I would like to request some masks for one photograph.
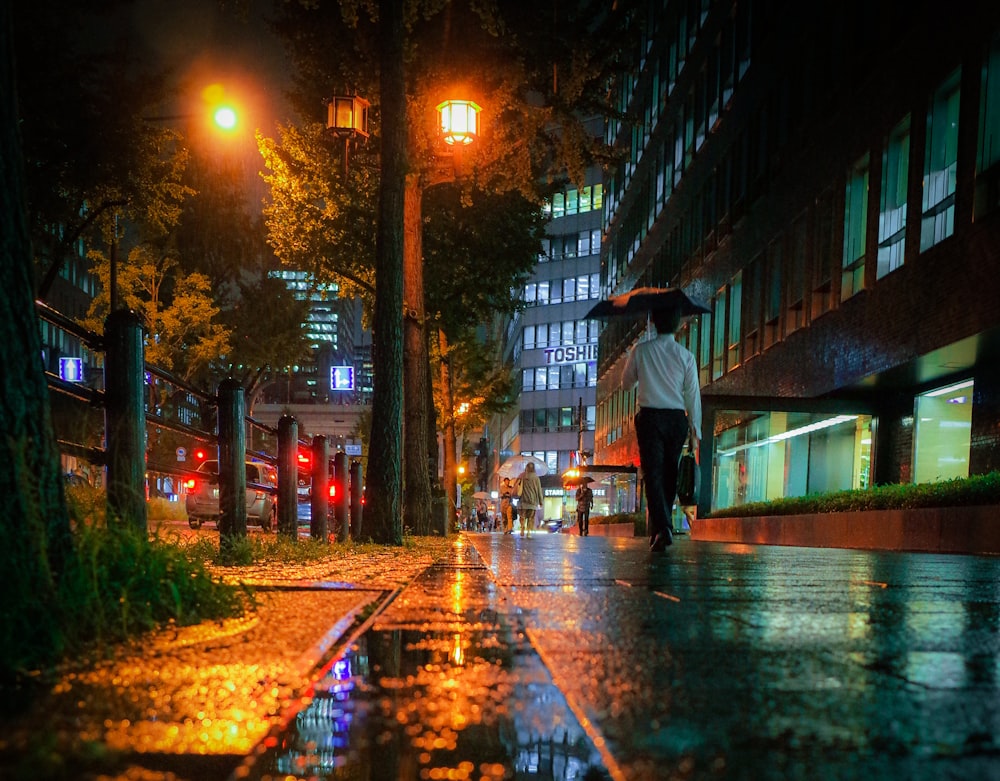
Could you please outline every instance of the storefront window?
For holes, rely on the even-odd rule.
[[[871,446],[871,416],[862,415],[791,412],[762,412],[738,411],[724,414],[733,420],[734,424],[718,435],[713,461],[713,509],[796,496],[867,487],[869,483]]]
[[[914,460],[913,478],[915,483],[937,482],[951,479],[968,477],[971,436],[972,396],[974,383],[972,379],[918,395],[915,402]]]

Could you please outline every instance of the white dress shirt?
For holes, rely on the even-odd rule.
[[[626,387],[638,382],[637,404],[643,408],[684,410],[697,439],[701,440],[701,398],[696,361],[692,353],[677,342],[673,334],[659,334],[654,338],[640,343],[629,353],[624,370],[624,382]]]

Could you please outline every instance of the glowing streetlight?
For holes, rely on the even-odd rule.
[[[451,145],[465,146],[473,143],[479,134],[479,113],[482,108],[473,101],[463,100],[447,100],[437,106],[440,118],[440,126],[445,142]]]
[[[213,115],[213,119],[216,125],[222,129],[227,130],[232,130],[238,125],[238,116],[235,110],[230,106],[224,105],[217,108]]]

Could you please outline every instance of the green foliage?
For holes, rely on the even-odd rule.
[[[632,524],[634,536],[646,536],[646,517],[645,513],[617,513],[605,516],[591,516],[590,521],[590,525],[605,525],[627,523]]]
[[[30,580],[24,571],[29,562],[13,561],[5,573],[9,585],[0,630],[0,685],[10,685],[68,655],[89,653],[171,622],[182,625],[241,615],[252,605],[252,595],[241,587],[221,583],[206,569],[204,549],[186,547],[155,535],[151,540],[126,525],[106,525],[103,491],[86,486],[72,487],[67,493],[75,529],[72,539],[74,554],[59,577],[53,600],[17,586]],[[10,525],[0,525],[0,544],[6,544]]]
[[[131,249],[127,263],[121,263],[118,270],[118,294],[122,303],[141,314],[145,328],[145,361],[173,372],[190,382],[196,375],[204,375],[211,363],[230,351],[230,331],[218,321],[220,310],[214,300],[208,277],[200,273],[183,273],[173,253],[157,251],[153,246],[143,245]],[[110,258],[101,252],[91,251],[90,256],[95,263],[94,272],[101,281],[101,291],[91,302],[84,326],[100,334],[110,306],[109,292]]]
[[[870,488],[779,499],[768,502],[756,502],[715,510],[706,517],[740,517],[904,509],[935,507],[955,507],[1000,504],[1000,471],[935,483],[885,485]]]
[[[240,588],[221,584],[210,575],[203,561],[188,555],[184,548],[158,537],[149,539],[128,527],[115,524],[107,529],[86,525],[76,530],[78,566],[68,574],[61,586],[61,604],[77,617],[67,633],[72,644],[121,642],[127,638],[169,622],[185,625],[242,614],[246,606],[247,593]]]

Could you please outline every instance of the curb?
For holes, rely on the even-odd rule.
[[[764,516],[696,519],[691,524],[691,540],[703,541],[811,547],[943,553],[971,555],[1000,555],[1000,507],[990,505],[974,507],[926,508],[772,516]]]

